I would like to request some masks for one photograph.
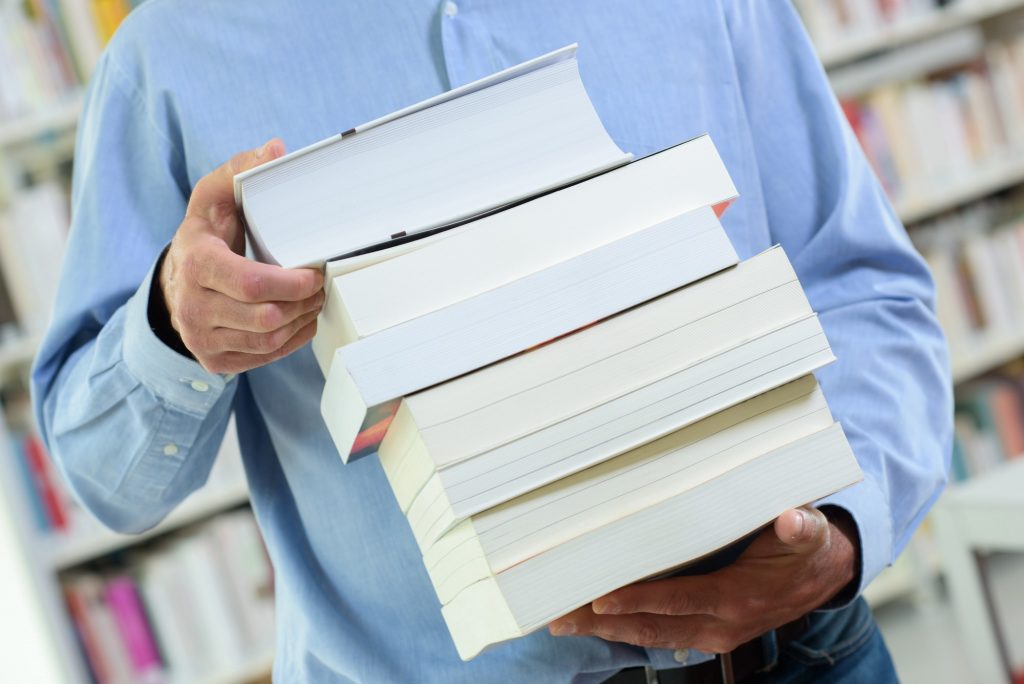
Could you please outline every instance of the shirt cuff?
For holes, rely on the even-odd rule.
[[[893,546],[892,521],[887,499],[871,475],[865,473],[865,479],[856,485],[840,491],[817,502],[816,507],[835,506],[847,511],[853,519],[857,529],[860,564],[856,576],[860,579],[854,591],[844,592],[838,600],[827,604],[825,610],[838,610],[852,603],[886,566],[890,565]]]
[[[694,648],[685,648],[676,650],[653,648],[645,648],[651,667],[657,670],[664,670],[697,665],[713,660],[717,656]]]
[[[126,309],[125,331],[122,350],[124,362],[133,376],[160,399],[177,409],[198,417],[204,417],[217,402],[225,390],[231,378],[206,371],[197,361],[183,356],[169,347],[155,335],[148,319],[148,304],[155,271],[155,264],[135,294],[129,299]]]

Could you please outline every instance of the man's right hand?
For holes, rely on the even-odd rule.
[[[233,176],[284,154],[283,142],[274,139],[257,149],[241,153],[200,180],[193,191],[185,216],[162,262],[158,281],[173,327],[186,347],[208,372],[237,373],[261,366],[288,355],[308,342],[316,332],[316,317],[323,303],[323,276],[318,269],[286,269],[253,261],[244,257],[245,240],[244,229],[236,211],[233,189]]]

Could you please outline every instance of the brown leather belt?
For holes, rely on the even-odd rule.
[[[767,661],[763,637],[758,637],[739,646],[729,653],[721,655],[710,661],[696,665],[656,671],[640,667],[629,668],[621,671],[607,680],[605,684],[683,684],[731,684],[743,682],[757,673],[768,670],[775,663]],[[806,630],[809,622],[805,616],[774,630],[777,648],[781,649],[796,639]]]

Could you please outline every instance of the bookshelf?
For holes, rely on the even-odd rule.
[[[248,502],[248,490],[243,480],[237,480],[213,489],[202,489],[195,493],[152,530],[136,535],[122,535],[98,526],[83,533],[68,537],[52,537],[41,542],[39,552],[44,564],[56,571],[68,570],[189,525]]]
[[[191,572],[219,569],[214,559],[196,560],[215,533],[243,551],[238,538],[251,541],[255,526],[245,527],[248,493],[232,426],[207,485],[191,496],[155,528],[141,535],[122,535],[108,531],[65,498],[67,520],[63,528],[40,525],[39,483],[25,474],[24,415],[17,419],[0,409],[0,539],[6,552],[0,555],[0,599],[5,613],[0,625],[4,638],[0,651],[5,681],[34,681],[58,684],[77,684],[91,681],[88,662],[77,632],[82,625],[65,600],[78,578],[95,578],[100,603],[105,601],[111,577],[129,576],[140,595],[155,575],[151,568],[164,562],[163,576],[175,573],[179,554],[189,554]],[[16,69],[0,63],[6,77],[0,81],[0,232],[32,221],[17,222],[17,211],[41,184],[57,188],[73,153],[73,135],[83,104],[85,82],[103,44],[137,0],[65,0],[47,5],[42,15],[21,10],[30,6],[0,0],[7,12],[0,42],[19,30],[22,41],[37,41],[47,31],[59,32],[60,52],[5,53],[3,60],[20,59]],[[267,642],[247,637],[234,657],[209,656],[178,671],[145,680],[210,684],[241,684],[269,679],[273,659],[271,623]],[[12,326],[11,311],[0,301],[0,390],[23,386],[41,340],[41,326],[25,317],[9,281],[27,275],[6,269],[0,258],[0,270],[17,326]],[[238,631],[255,634],[252,625],[268,622],[265,590],[259,607],[246,609],[233,621],[246,621],[251,628]],[[108,625],[115,641],[119,616],[108,604]],[[162,637],[156,617],[150,615],[154,638]],[[21,292],[37,289],[21,280]],[[130,671],[135,665],[132,654],[125,661]],[[205,648],[213,653],[221,647],[213,643]]]
[[[961,384],[985,372],[1003,365],[1019,357],[1024,349],[1024,329],[1016,332],[982,337],[977,340],[970,353],[964,352],[953,353],[951,360],[951,370],[954,383]]]
[[[952,4],[946,10],[932,14],[909,18],[873,32],[857,34],[830,45],[824,43],[818,51],[825,68],[834,68],[879,52],[883,52],[996,17],[1024,7],[1024,0],[981,0],[977,2],[963,1]]]
[[[25,643],[38,643],[47,653],[61,656],[42,658],[51,669],[35,673],[25,681],[87,682],[84,658],[74,639],[73,627],[60,594],[60,576],[104,558],[155,541],[245,504],[248,494],[241,479],[197,492],[159,526],[139,536],[118,535],[95,527],[79,535],[62,538],[42,535],[25,523],[29,518],[17,474],[0,469],[0,536],[5,548],[21,548],[21,553],[7,554],[12,573],[20,572],[31,593],[20,598],[26,616],[23,625]],[[908,78],[946,67],[977,52],[988,38],[983,27],[1024,12],[1024,0],[956,0],[944,9],[905,19],[879,29],[822,42],[818,53],[842,92],[857,94],[898,78]],[[936,184],[899,196],[894,204],[904,223],[913,224],[1000,191],[1024,185],[1024,150],[1017,149]],[[12,118],[0,119],[0,164],[16,164],[18,156],[5,152],[14,149],[35,151],[33,164],[64,163],[70,149],[39,144],[74,129],[82,106],[82,83],[76,83],[54,101]],[[961,384],[1024,353],[1023,329],[978,337],[952,357],[954,382]],[[935,562],[914,543],[907,554],[867,590],[870,600],[876,604],[921,591],[922,579],[939,571]],[[39,345],[39,335],[25,334],[0,340],[0,380],[24,373]],[[257,653],[237,665],[199,678],[200,684],[236,684],[268,676],[274,653]],[[12,462],[4,420],[0,419],[0,466]],[[3,186],[0,173],[0,211],[21,189]],[[931,49],[919,43],[946,38],[955,49]],[[0,572],[9,572],[1,559]],[[17,541],[6,543],[12,532]],[[14,510],[2,510],[6,501]]]
[[[960,78],[958,85],[980,73],[991,79],[995,70],[990,47],[1024,31],[1024,0],[955,0],[942,8],[886,23],[882,3],[846,2],[844,8],[854,10],[846,19],[862,25],[844,35],[836,34],[826,11],[832,0],[795,0],[816,40],[823,63],[840,98],[880,106],[870,113],[892,122],[892,113],[881,108],[882,98],[873,99],[874,93],[886,90],[906,96],[914,81],[922,84],[919,91],[947,79]],[[993,219],[997,212],[963,210],[999,193],[1012,193],[1024,187],[1024,141],[1008,139],[989,155],[970,164],[949,164],[941,171],[918,181],[878,172],[894,200],[895,209],[918,247],[932,242],[940,227],[957,234],[955,250],[968,250],[982,228],[1012,230],[999,224],[1008,218]],[[986,319],[982,328],[971,330],[960,310],[953,328],[947,328],[951,344],[951,371],[958,400],[970,400],[981,376],[1024,355],[1024,327]],[[933,578],[945,573],[928,520],[898,560],[868,587],[865,593],[872,606],[897,599],[928,597],[934,590]],[[952,288],[947,285],[959,272],[952,258],[940,284],[940,319]],[[890,173],[895,161],[879,157],[861,135],[855,120],[850,118],[876,169],[888,162]],[[1002,477],[1020,464],[1005,461],[984,475]],[[961,485],[952,484],[943,501],[956,497]],[[949,74],[960,68],[965,77]],[[993,93],[1001,82],[992,80]],[[1017,491],[1024,491],[1024,482],[1019,482]],[[939,106],[930,110],[940,117]],[[865,10],[858,15],[857,4]],[[957,220],[945,218],[955,213]]]
[[[1024,150],[1016,150],[1004,158],[995,160],[981,167],[952,179],[945,184],[898,200],[895,207],[902,220],[907,224],[915,223],[970,202],[1003,190],[1024,184]]]
[[[83,96],[79,90],[66,96],[64,100],[50,105],[43,109],[11,121],[0,123],[0,148],[27,143],[41,136],[48,135],[58,131],[74,127],[81,112]]]

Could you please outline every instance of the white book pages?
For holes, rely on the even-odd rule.
[[[446,494],[441,505],[457,520],[473,515],[544,484],[566,476],[664,435],[815,370],[834,360],[827,342],[820,330],[799,331],[797,326],[760,345],[751,344],[732,354],[724,354],[703,367],[696,367],[627,395],[550,428],[522,448],[519,457],[507,447],[500,465],[485,469],[486,459],[474,459],[450,471],[441,471],[438,476]],[[794,337],[806,334],[803,338],[782,342],[782,337]],[[440,533],[435,520],[428,528]],[[812,319],[807,327],[819,327]],[[776,344],[785,344],[781,348],[771,349]],[[735,368],[723,369],[735,363]]]
[[[796,276],[782,248],[774,247],[721,272],[660,297],[548,344],[482,369],[471,374],[407,397],[419,429],[428,430],[501,400],[511,393],[525,391],[548,379],[571,375],[605,359],[691,324],[694,339],[704,339],[703,321],[711,324],[716,315],[765,294],[761,308],[766,309],[758,318],[763,327],[753,320],[744,338],[768,331],[789,320],[811,313],[810,305],[802,294]],[[438,466],[443,467],[458,461],[458,457],[439,455]],[[716,350],[701,345],[694,358]],[[796,303],[784,304],[795,289],[798,296]],[[798,307],[798,313],[787,315],[794,307]],[[732,346],[739,340],[731,340],[726,346]]]
[[[506,284],[518,278],[555,265],[659,223],[705,206],[712,206],[735,198],[738,193],[710,137],[702,136],[597,177],[478,220],[453,238],[335,279],[329,291],[328,306],[341,306],[352,332],[342,343],[347,343]]]
[[[479,514],[464,524],[471,526],[478,545],[475,550],[486,562],[487,574],[497,574],[576,537],[718,477],[759,456],[828,427],[833,422],[825,400],[813,379],[808,376],[622,455]],[[464,583],[485,577],[470,577],[462,570],[465,565],[480,567],[472,553],[466,551],[473,546],[437,544],[424,552],[424,562],[444,603],[460,589],[448,578],[457,578]]]
[[[735,267],[548,344],[405,398],[378,452],[382,466],[404,512],[437,469],[441,471],[446,486],[469,480],[478,472],[507,478],[507,486],[485,494],[489,486],[459,495],[461,504],[473,508],[501,503],[490,496],[512,496],[612,456],[633,438],[637,443],[660,436],[636,426],[639,431],[596,449],[574,449],[571,441],[587,432],[574,429],[600,413],[597,430],[607,430],[603,423],[629,403],[627,412],[645,419],[649,414],[636,411],[641,395],[651,404],[658,392],[690,393],[660,415],[670,430],[697,419],[811,371],[832,359],[826,341],[821,340],[822,353],[801,363],[795,349],[784,351],[773,346],[784,341],[778,335],[716,360],[716,355],[813,315],[783,250],[774,248]],[[358,393],[351,382],[328,382],[324,406],[358,405]],[[733,390],[719,394],[706,382],[729,363],[736,363]],[[345,415],[335,410],[330,413],[333,434]],[[821,332],[816,319],[803,323],[803,330]],[[520,475],[511,475],[519,460],[524,465]],[[467,500],[478,494],[485,498],[475,504]],[[762,359],[766,349],[781,352]],[[757,366],[743,365],[756,359]]]
[[[380,332],[341,349],[339,353],[368,406],[374,406],[445,381],[556,338],[735,264],[739,259],[711,208],[704,208],[663,222],[635,235],[597,249],[461,302]]]
[[[576,370],[547,378],[493,403],[482,403],[477,409],[439,424],[419,427],[422,437],[432,454],[444,459],[444,471],[487,451],[499,448],[615,399],[640,390],[699,363],[711,377],[730,369],[713,360],[716,355],[762,337],[781,324],[788,324],[811,315],[799,284],[794,282],[768,291],[698,320],[681,322],[678,327]],[[810,335],[821,331],[812,319],[806,325]],[[763,341],[763,348],[771,348],[777,336]],[[804,331],[793,331],[792,335],[801,335]]]
[[[387,243],[397,236],[411,235],[472,217],[624,163],[630,159],[608,137],[584,89],[574,58],[561,59],[483,88],[392,119],[382,124],[365,126],[316,146],[297,157],[242,176],[236,184],[256,257],[287,267],[314,265],[351,252]]]
[[[838,423],[828,428],[756,458],[701,485],[573,539],[493,577],[471,585],[441,609],[461,658],[468,661],[487,647],[530,632],[617,588],[662,573],[710,553],[770,522],[785,509],[811,502],[859,481],[863,476]]]

